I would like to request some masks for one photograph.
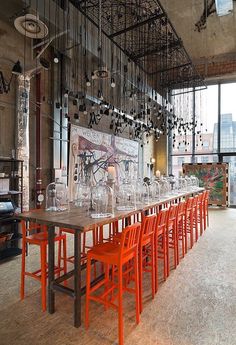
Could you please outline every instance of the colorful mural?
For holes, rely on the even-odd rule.
[[[200,186],[210,190],[210,195],[209,204],[223,206],[228,206],[228,163],[197,163],[195,164],[183,164],[183,173],[186,175],[192,175],[197,176],[199,180]]]
[[[100,180],[104,178],[107,179],[108,173],[108,166],[113,166],[115,179],[119,180],[128,175],[135,179],[138,173],[138,156],[139,146],[138,142],[118,137],[100,132],[90,129],[73,125],[71,126],[70,145],[69,176],[69,188],[70,200],[73,200],[76,187],[76,183],[82,180],[87,181],[90,185],[94,185]]]

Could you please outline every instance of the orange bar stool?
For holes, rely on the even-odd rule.
[[[164,264],[163,270],[164,280],[166,280],[167,276],[168,251],[167,241],[166,236],[166,229],[168,213],[168,209],[164,209],[159,212],[157,216],[156,227],[155,237],[156,251],[156,257],[155,264],[156,262],[155,279],[155,292],[157,292],[158,288],[158,263],[159,259],[163,260],[163,266]]]
[[[198,196],[198,201],[197,216],[197,220],[200,227],[200,235],[204,234],[203,233],[204,217],[203,209],[204,205],[204,193],[199,193]]]
[[[152,299],[155,295],[155,272],[156,268],[155,259],[155,235],[156,219],[156,215],[155,215],[142,216],[142,223],[140,239],[139,246],[139,268],[140,300],[140,311],[141,313],[143,308],[142,303],[142,299],[143,289],[142,285],[143,279],[143,272],[151,272],[152,290]]]
[[[174,204],[170,206],[168,213],[166,227],[166,234],[167,240],[168,252],[167,261],[168,259],[167,266],[167,276],[169,276],[170,269],[169,254],[169,249],[173,249],[174,253],[174,268],[176,268],[179,263],[179,259],[177,235],[177,218],[178,204]]]
[[[104,304],[105,308],[111,307],[118,311],[119,345],[124,345],[123,326],[123,292],[127,291],[135,294],[136,302],[136,323],[138,324],[140,319],[139,300],[139,286],[138,263],[138,247],[141,229],[140,223],[136,223],[125,228],[122,233],[120,243],[108,242],[97,245],[87,252],[87,264],[86,287],[86,297],[85,320],[85,327],[89,328],[89,308],[91,300]],[[92,287],[90,286],[91,278],[91,265],[93,259],[103,263],[105,267],[105,278]],[[135,285],[133,289],[123,284],[123,279],[127,273],[126,270],[127,265],[130,274],[130,262],[132,262],[133,273]],[[110,266],[114,271],[113,267],[115,267],[117,271],[117,277],[118,281],[116,284],[115,279],[110,279]],[[105,288],[100,295],[94,293],[103,286]],[[114,289],[118,289],[118,294],[114,294]],[[114,303],[118,297],[118,304]]]
[[[186,204],[184,220],[184,224],[185,240],[185,253],[187,253],[188,249],[188,234],[190,234],[190,243],[191,249],[193,246],[193,205],[194,199],[195,198],[191,197],[187,199]]]
[[[33,223],[26,224],[26,221],[22,221],[22,255],[21,278],[21,284],[20,295],[23,300],[25,296],[25,277],[28,276],[37,280],[41,282],[41,287],[42,299],[41,297],[42,305],[42,310],[45,311],[46,309],[46,296],[47,274],[48,276],[47,267],[47,253],[48,237],[47,228],[48,227]],[[26,262],[27,244],[32,245],[38,245],[40,248],[40,269],[33,272],[26,271]],[[58,255],[58,264],[55,268],[55,274],[60,274],[61,271],[67,272],[66,251],[66,235],[56,235],[54,239],[55,242],[63,242],[63,252],[64,258],[63,267],[61,267],[61,261]]]
[[[185,201],[181,201],[178,205],[177,216],[177,237],[178,241],[181,241],[182,257],[184,257],[185,253],[185,237],[184,224],[185,210],[186,206],[186,202]]]
[[[208,210],[209,199],[210,191],[208,190],[205,191],[205,196],[203,202],[203,213],[204,225],[204,229],[205,231],[208,225],[209,227],[209,211],[208,213],[209,209]]]
[[[199,208],[198,201],[198,195],[195,195],[193,198],[193,206],[192,204],[193,210],[193,227],[195,231],[195,240],[197,243],[198,239],[198,206]]]

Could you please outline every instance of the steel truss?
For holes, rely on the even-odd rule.
[[[144,71],[151,76],[155,75],[161,87],[171,89],[175,88],[180,85],[186,85],[186,87],[194,87],[197,85],[204,85],[203,79],[197,71],[183,45],[182,41],[176,32],[161,4],[159,0],[132,0],[128,1],[122,0],[102,0],[102,32],[110,39],[133,61]],[[97,26],[99,22],[99,0],[70,0],[81,12]]]

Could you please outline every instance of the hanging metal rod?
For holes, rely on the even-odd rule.
[[[153,16],[141,22],[139,22],[135,24],[123,29],[112,34],[107,37],[112,38],[113,38],[119,35],[123,34],[127,32],[135,29],[152,22],[162,18],[166,16],[164,15],[166,14],[162,13]]]
[[[135,61],[143,57],[154,54],[162,52],[168,49],[174,49],[172,48],[182,47],[182,40],[179,39],[179,40],[172,43],[168,45],[163,46],[159,48],[151,49],[153,50],[148,50],[139,54],[133,56],[133,60]]]
[[[189,62],[184,64],[173,66],[175,67],[172,67],[164,69],[157,70],[156,72],[151,72],[150,74],[152,75],[160,73],[166,72],[177,69],[189,66],[193,63]]]

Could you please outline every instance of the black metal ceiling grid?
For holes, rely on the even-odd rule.
[[[197,80],[202,83],[203,81],[193,65],[189,56],[184,48],[181,40],[169,20],[163,8],[158,0],[132,0],[128,1],[118,0],[102,0],[102,32],[123,50],[122,51],[148,74],[163,74],[159,76],[162,86],[171,88],[180,83],[181,77],[184,84]],[[97,26],[99,22],[99,0],[70,0],[73,4]],[[189,67],[183,70],[182,65]]]

